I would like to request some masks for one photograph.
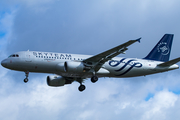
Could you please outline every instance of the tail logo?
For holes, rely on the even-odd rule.
[[[157,46],[158,52],[161,52],[162,55],[165,55],[169,54],[169,50],[170,51],[168,46],[166,42],[162,42],[158,44],[160,45]]]

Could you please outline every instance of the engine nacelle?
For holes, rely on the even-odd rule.
[[[64,68],[66,72],[73,73],[82,73],[85,67],[83,63],[81,62],[67,61],[64,63]]]
[[[60,72],[66,72],[65,67],[65,63],[64,62],[60,62],[62,63],[57,64],[56,70]]]
[[[47,76],[47,84],[50,86],[58,87],[59,86],[64,86],[66,82],[65,78],[64,78],[60,76]]]

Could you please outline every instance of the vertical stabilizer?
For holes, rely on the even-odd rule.
[[[169,61],[169,60],[171,49],[173,38],[174,35],[172,34],[165,34],[161,39],[152,50],[144,59],[146,59],[160,61],[166,62]]]

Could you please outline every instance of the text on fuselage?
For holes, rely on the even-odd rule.
[[[71,59],[72,58],[71,54],[61,54],[55,53],[41,52],[33,52],[33,55],[36,56],[44,56],[49,57],[47,56],[53,57],[64,58]]]

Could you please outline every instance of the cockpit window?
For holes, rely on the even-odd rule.
[[[8,56],[10,57],[14,56],[12,55]]]
[[[13,54],[8,57],[19,57],[19,55],[17,54]]]

